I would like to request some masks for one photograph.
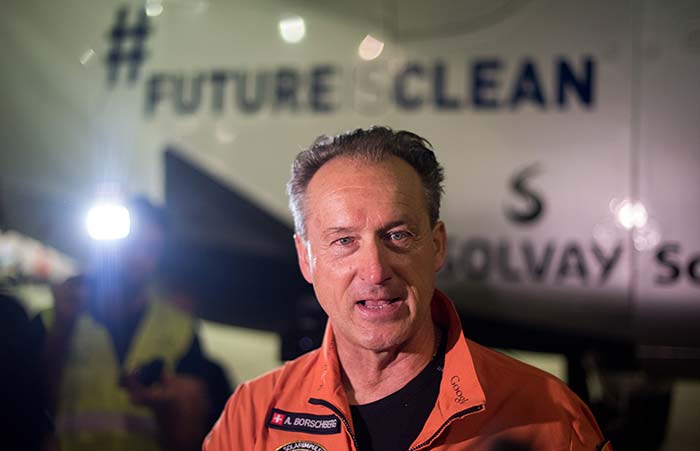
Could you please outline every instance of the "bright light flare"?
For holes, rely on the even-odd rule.
[[[146,15],[150,17],[156,17],[163,13],[163,6],[161,0],[147,0],[146,2],[145,9]]]
[[[278,26],[280,36],[286,43],[298,43],[304,38],[306,31],[305,22],[303,18],[298,16],[291,16],[279,21]]]
[[[86,65],[90,62],[95,55],[95,51],[91,48],[85,51],[81,56],[79,60],[80,60],[81,65],[85,66]]]
[[[659,227],[653,219],[648,221],[644,227],[636,228],[633,232],[633,243],[635,248],[639,251],[644,251],[653,249],[661,240],[661,235]]]
[[[382,52],[385,44],[381,41],[368,34],[361,42],[358,48],[358,53],[360,57],[364,60],[368,61],[373,60],[380,56]]]
[[[626,199],[617,204],[614,209],[614,213],[617,223],[626,229],[641,228],[647,224],[648,218],[648,214],[644,205],[640,202],[636,202]]]
[[[129,235],[131,227],[131,221],[129,212],[127,208],[118,204],[109,204],[105,203],[93,206],[88,212],[86,218],[86,224],[88,233],[92,239],[102,241],[123,239]]]

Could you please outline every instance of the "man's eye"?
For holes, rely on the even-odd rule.
[[[388,238],[392,241],[400,241],[405,239],[409,237],[408,233],[404,231],[393,231],[395,232],[391,232],[388,234]]]
[[[353,241],[354,240],[350,237],[343,237],[334,241],[334,243],[344,246],[350,245]]]

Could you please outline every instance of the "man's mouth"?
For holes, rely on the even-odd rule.
[[[379,310],[389,306],[394,303],[400,301],[399,297],[388,299],[371,299],[361,300],[357,303],[368,309]]]

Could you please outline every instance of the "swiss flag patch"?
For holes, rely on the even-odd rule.
[[[276,425],[280,425],[284,424],[284,420],[286,417],[286,415],[281,413],[275,412],[274,412],[271,419],[270,418],[270,423]]]

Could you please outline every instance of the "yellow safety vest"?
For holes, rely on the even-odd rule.
[[[165,302],[154,300],[150,304],[135,333],[122,368],[119,364],[108,330],[88,314],[83,314],[77,319],[63,371],[56,425],[57,433],[62,451],[141,451],[160,450],[155,417],[148,408],[134,405],[130,402],[127,391],[119,386],[120,373],[132,371],[156,358],[161,358],[165,361],[164,371],[173,372],[178,361],[191,348],[194,332],[193,318]],[[52,322],[53,310],[42,312],[42,319],[47,328]]]

